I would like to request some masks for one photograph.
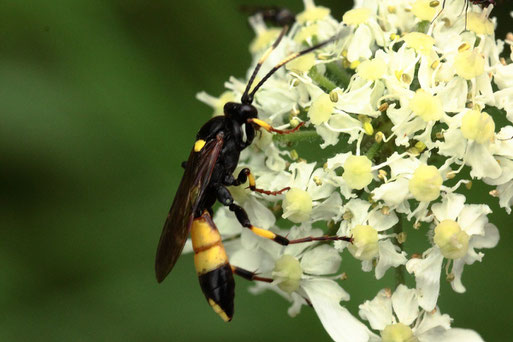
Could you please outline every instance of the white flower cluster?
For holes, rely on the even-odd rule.
[[[275,197],[249,192],[244,186],[230,189],[236,201],[245,208],[254,225],[285,235],[290,239],[328,234],[353,237],[353,243],[338,241],[334,243],[311,242],[284,247],[253,235],[242,228],[228,208],[219,208],[214,219],[223,235],[232,239],[226,243],[231,263],[274,279],[273,283],[257,283],[250,291],[274,290],[293,303],[288,313],[295,316],[304,304],[313,306],[328,333],[335,341],[483,341],[478,334],[470,330],[451,328],[451,318],[437,309],[442,267],[455,292],[465,292],[462,282],[463,267],[483,259],[482,249],[495,247],[499,239],[498,229],[486,218],[491,211],[487,204],[468,204],[463,192],[471,188],[472,182],[481,181],[494,187],[485,203],[497,197],[500,205],[510,214],[513,203],[513,53],[509,54],[513,41],[495,39],[495,20],[489,18],[490,7],[471,6],[466,16],[461,14],[462,0],[447,1],[442,13],[440,2],[429,0],[356,0],[355,8],[344,14],[341,23],[332,17],[328,8],[316,6],[312,0],[305,0],[305,10],[297,16],[297,21],[262,67],[267,70],[289,54],[344,32],[342,39],[289,63],[266,82],[256,95],[255,102],[260,118],[278,128],[306,123],[296,134],[275,137],[264,131],[242,155],[241,166],[249,167],[255,175],[258,188],[274,190],[289,186],[291,191]],[[346,250],[362,263],[363,272],[373,271],[378,280],[391,268],[404,268],[415,278],[416,288],[411,290],[399,283],[394,293],[384,289],[373,299],[360,305],[360,317],[368,322],[370,329],[339,304],[350,296],[340,285],[341,252]],[[255,63],[278,36],[280,28],[268,28],[258,15],[250,20],[257,35],[250,48]],[[240,98],[246,83],[232,77],[226,84],[228,91],[218,99],[201,92],[197,97],[213,107],[215,114],[221,114],[224,102]],[[409,230],[424,229],[432,246],[422,253],[409,255],[401,249]],[[305,161],[297,151],[304,145],[311,146],[318,141],[316,158]]]

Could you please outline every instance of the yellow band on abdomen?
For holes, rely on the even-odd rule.
[[[210,247],[207,249],[199,252],[195,252],[194,260],[195,262],[195,267],[198,275],[204,274],[208,272],[216,269],[223,265],[228,264],[228,258],[223,245],[219,244]]]
[[[221,237],[210,216],[206,210],[202,215],[194,220],[191,229],[191,237],[193,248],[195,255],[194,259],[195,263],[195,267],[198,275],[206,273],[228,263],[228,258],[222,243]]]

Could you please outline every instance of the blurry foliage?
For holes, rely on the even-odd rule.
[[[200,291],[190,256],[183,257],[163,285],[156,284],[153,269],[153,258],[163,222],[182,173],[180,164],[187,156],[196,131],[209,118],[211,110],[194,99],[195,93],[203,89],[215,95],[223,92],[223,82],[231,75],[243,78],[250,61],[247,49],[253,35],[238,7],[242,4],[279,4],[298,11],[303,7],[300,1],[219,1],[54,0],[50,1],[0,1],[0,227],[2,239],[0,245],[0,305],[4,314],[0,320],[0,341],[199,341],[284,340],[305,341],[328,338],[312,310],[307,308],[296,318],[289,319],[286,312],[287,303],[271,292],[256,298],[246,292],[247,282],[238,278],[235,319],[226,325],[209,308]],[[498,209],[497,200],[489,198],[496,213],[491,217],[498,225],[502,235],[499,247],[488,252],[485,262],[468,268],[463,276],[468,291],[465,295],[451,294],[447,283],[442,286],[441,309],[455,318],[454,326],[474,328],[488,341],[498,341],[511,334],[511,241],[511,218]],[[350,275],[343,285],[353,295],[349,307],[356,313],[358,303],[373,297],[381,286],[392,286],[392,275],[377,285],[372,273],[362,274],[358,265],[346,257],[342,268]],[[330,8],[337,19],[351,5],[350,1],[317,1]],[[506,7],[494,14],[502,16],[500,38],[511,23]],[[415,252],[415,246],[406,246],[409,253]]]

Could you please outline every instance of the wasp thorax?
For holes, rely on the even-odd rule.
[[[224,112],[226,116],[242,123],[246,122],[249,118],[258,118],[258,111],[254,106],[250,104],[231,102],[227,102],[224,106]]]

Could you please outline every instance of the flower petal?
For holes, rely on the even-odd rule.
[[[315,275],[320,275],[331,274],[335,273],[339,269],[340,265],[342,259],[339,253],[332,247],[328,245],[322,245],[313,249],[306,251],[301,260],[301,266],[304,273]]]
[[[311,303],[325,329],[333,340],[339,342],[368,342],[370,332],[365,325],[352,316],[350,312],[339,304],[342,299],[348,300],[349,296],[335,281],[327,279],[314,279],[302,282],[302,287],[308,296]]]
[[[372,300],[366,300],[363,304],[359,305],[359,314],[361,318],[368,321],[372,329],[377,330],[383,330],[386,326],[394,323],[394,318],[392,308],[392,301],[391,299],[385,290],[381,290]]]
[[[392,305],[395,312],[400,322],[406,325],[411,325],[417,318],[419,314],[419,309],[417,297],[415,289],[409,289],[404,285],[400,284],[397,288],[392,296]]]
[[[410,259],[406,264],[406,268],[409,273],[415,273],[416,285],[419,304],[425,311],[430,311],[434,309],[438,298],[440,287],[440,278],[442,263],[444,259],[438,247],[433,247],[424,253],[424,259]]]
[[[389,239],[378,242],[379,250],[379,258],[378,263],[376,267],[375,272],[376,279],[381,279],[384,275],[387,270],[391,267],[396,267],[400,265],[404,265],[407,261],[406,252],[397,252],[396,248]]]

